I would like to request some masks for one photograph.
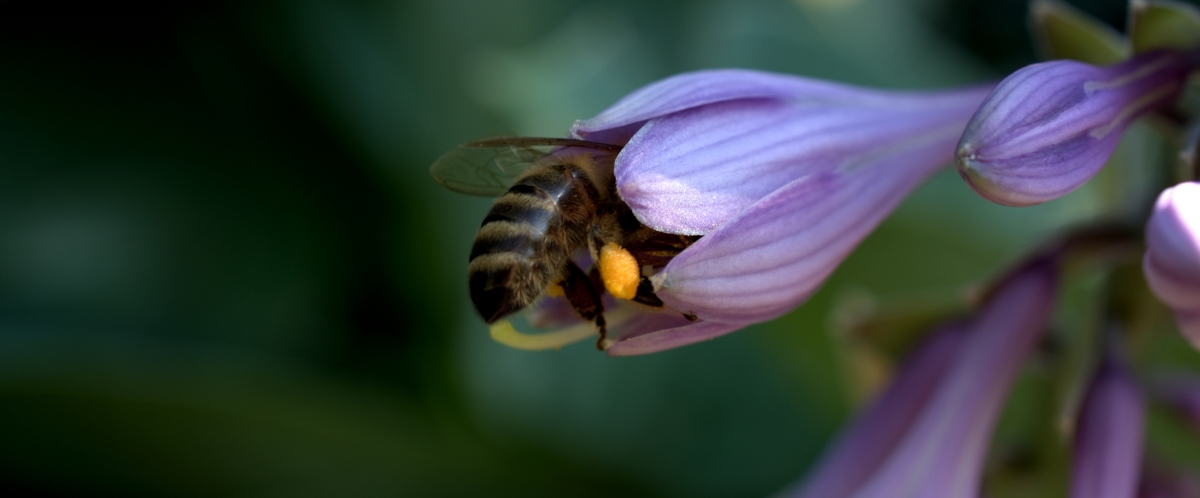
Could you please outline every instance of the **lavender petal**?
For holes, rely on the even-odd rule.
[[[848,496],[874,473],[893,449],[902,439],[931,396],[961,349],[965,337],[962,326],[950,326],[935,332],[905,361],[886,390],[845,429],[798,489],[787,495],[799,498],[823,498]]]
[[[822,171],[794,180],[761,199],[678,255],[653,280],[658,297],[677,311],[694,313],[702,319],[731,323],[752,323],[780,316],[809,297],[848,254],[919,183],[949,158],[959,129],[953,124],[897,145],[883,154],[864,159],[851,170]]]
[[[759,99],[724,102],[686,110],[646,122],[617,158],[615,173],[620,194],[643,223],[661,232],[700,235],[709,233],[758,200],[792,180],[826,171],[853,171],[885,154],[950,127],[959,131],[988,91],[985,86],[958,91],[893,97],[888,108],[853,106],[807,105],[789,101]],[[934,159],[935,164],[949,162],[950,155]]]
[[[813,79],[748,70],[724,69],[683,73],[651,84],[634,91],[593,118],[577,121],[571,128],[571,137],[597,140],[596,134],[637,125],[651,119],[687,109],[725,101],[743,99],[780,99],[784,100],[835,103],[839,102],[865,104],[886,99],[889,93]]]
[[[1142,454],[1144,411],[1142,395],[1137,385],[1124,368],[1110,359],[1100,369],[1090,387],[1082,409],[1075,441],[1071,491],[1071,498],[1127,498],[1135,495],[1138,485]]]
[[[658,352],[712,339],[740,329],[743,325],[701,321],[675,327],[657,330],[614,342],[606,351],[611,356],[629,356],[646,354]]]
[[[861,498],[929,498],[978,496],[989,438],[1009,389],[1024,360],[1032,353],[1053,311],[1055,291],[1055,267],[1047,261],[1030,266],[1012,277],[996,292],[970,325],[962,349],[910,430],[882,466],[854,496]]]

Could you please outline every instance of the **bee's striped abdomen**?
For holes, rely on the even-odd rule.
[[[473,303],[486,322],[491,323],[530,305],[547,286],[558,279],[572,252],[583,245],[586,239],[586,227],[576,223],[564,223],[563,217],[581,210],[594,210],[599,194],[578,168],[568,165],[554,165],[535,171],[519,180],[507,193],[499,198],[485,218],[472,248],[468,272],[470,290]]]

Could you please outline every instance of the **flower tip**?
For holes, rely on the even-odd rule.
[[[580,128],[584,126],[584,119],[576,119],[569,128],[568,132],[568,136],[576,138],[579,138],[579,132]]]
[[[1028,198],[1010,189],[1006,189],[997,183],[987,172],[992,169],[985,163],[978,159],[972,147],[968,143],[959,146],[955,159],[957,170],[964,181],[979,195],[992,202],[1010,207],[1026,207],[1042,203],[1045,200]]]
[[[655,292],[659,293],[664,291],[670,287],[670,283],[668,279],[669,269],[665,269],[649,277],[649,279]]]

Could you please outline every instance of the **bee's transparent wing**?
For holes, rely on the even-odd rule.
[[[504,194],[522,173],[541,156],[537,151],[526,148],[507,147],[489,148],[469,148],[461,146],[445,154],[435,161],[430,170],[434,179],[445,188],[465,194],[495,197]]]
[[[432,166],[430,172],[434,179],[445,188],[465,194],[495,197],[504,194],[522,173],[545,155],[552,147],[584,147],[606,150],[620,150],[619,146],[569,139],[518,137],[502,137],[481,140],[464,144],[437,159]]]

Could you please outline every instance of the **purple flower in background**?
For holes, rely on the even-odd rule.
[[[1136,495],[1141,470],[1144,412],[1144,404],[1140,389],[1123,366],[1110,357],[1104,361],[1089,387],[1080,415],[1075,438],[1071,493],[1072,498],[1127,498]]]
[[[960,352],[965,335],[963,326],[950,326],[932,334],[901,366],[888,387],[850,425],[832,444],[831,448],[813,468],[802,485],[787,496],[811,498],[848,496],[876,470],[903,437],[926,404]]]
[[[1114,150],[1125,128],[1137,117],[1172,103],[1180,93],[1194,60],[1179,52],[1154,52],[1141,55],[1115,66],[1099,67],[1068,60],[1058,60],[1026,66],[1003,80],[971,119],[958,145],[957,160],[959,172],[978,194],[996,203],[1012,206],[1026,206],[1053,200],[1075,190],[1099,171]]]
[[[1143,269],[1150,288],[1159,299],[1173,309],[1180,331],[1194,346],[1200,350],[1200,183],[1187,182],[1165,190],[1159,197],[1147,226],[1146,235],[1147,250],[1143,262]]]
[[[700,321],[647,319],[636,325],[615,326],[617,341],[607,350],[614,355],[645,354],[705,340],[781,315],[807,299],[846,256],[920,182],[952,159],[954,146],[965,124],[990,89],[979,87],[941,92],[886,92],[754,71],[720,70],[679,75],[638,90],[594,118],[577,122],[571,130],[575,138],[626,144],[614,163],[618,192],[643,224],[661,232],[704,236],[651,278],[657,296],[674,310],[695,315]]]
[[[971,322],[936,333],[909,361],[879,400],[843,435],[794,496],[831,498],[848,497],[924,498],[978,496],[984,460],[991,433],[1015,376],[1043,333],[1054,306],[1056,284],[1055,265],[1045,260],[1028,266],[1005,282]]]

